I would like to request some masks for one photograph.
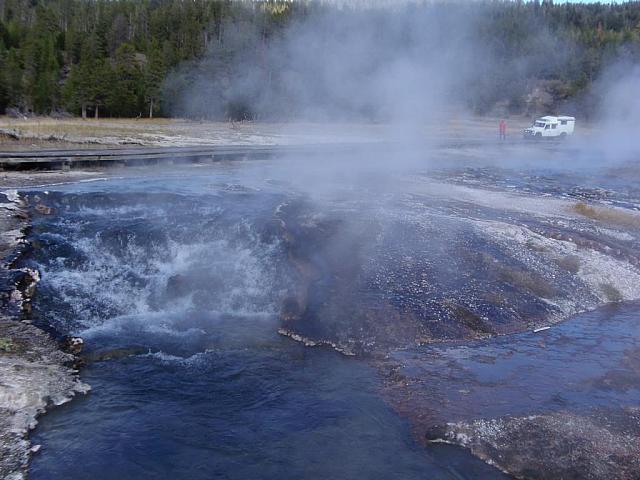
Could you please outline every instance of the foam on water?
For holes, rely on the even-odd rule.
[[[245,219],[228,226],[215,224],[223,211],[221,207],[208,208],[203,219],[211,219],[212,225],[200,231],[190,225],[191,218],[169,218],[171,205],[155,206],[145,215],[144,206],[138,205],[102,208],[98,205],[83,205],[73,211],[71,218],[60,217],[52,231],[45,231],[38,237],[47,254],[37,264],[45,279],[42,287],[55,292],[62,314],[56,315],[54,310],[47,320],[63,331],[89,337],[110,331],[114,334],[131,331],[155,333],[157,327],[181,336],[180,319],[204,311],[215,317],[229,316],[258,318],[275,315],[277,308],[277,288],[272,257],[277,253],[277,242],[264,243]]]
[[[163,364],[168,364],[184,366],[186,368],[192,368],[200,363],[207,361],[207,355],[213,350],[205,350],[205,351],[196,353],[189,356],[183,356],[173,355],[162,352],[150,352],[138,355],[138,357],[145,358],[149,358],[155,361],[157,361]]]

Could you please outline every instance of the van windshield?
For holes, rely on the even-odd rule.
[[[536,121],[534,124],[535,127],[544,127],[545,125],[545,123],[540,121]]]

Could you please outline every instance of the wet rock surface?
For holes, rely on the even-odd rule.
[[[559,478],[566,479],[636,479],[640,470],[640,408],[627,407],[623,409],[613,409],[603,408],[583,414],[571,412],[561,412],[523,417],[510,417],[451,424],[429,431],[429,440],[450,442],[467,447],[476,455],[518,478],[537,479]]]
[[[394,352],[381,362],[381,371],[386,371],[386,395],[397,410],[413,419],[416,435],[428,442],[444,441],[466,447],[479,457],[520,478],[637,478],[640,441],[638,404],[640,400],[640,370],[637,363],[637,339],[640,315],[636,303],[585,313],[545,331],[471,342],[452,343]]]
[[[49,407],[67,402],[76,394],[87,392],[89,387],[79,381],[76,371],[71,368],[74,356],[62,352],[58,344],[45,332],[21,319],[25,313],[31,312],[31,300],[39,277],[37,271],[25,268],[19,269],[14,265],[27,246],[23,239],[23,232],[28,226],[29,216],[26,203],[16,192],[10,191],[1,195],[0,208],[0,256],[3,260],[0,270],[0,300],[3,312],[0,316],[0,478],[16,480],[24,477],[31,454],[38,450],[38,446],[31,447],[27,433],[36,426],[37,417]]]
[[[297,277],[283,310],[281,332],[310,346],[328,345],[343,353],[371,358],[385,378],[386,394],[397,410],[412,420],[418,439],[440,439],[469,448],[475,455],[519,478],[636,478],[640,475],[638,415],[640,380],[636,359],[637,320],[633,303],[620,321],[615,310],[606,310],[584,320],[575,320],[576,315],[609,304],[640,299],[638,192],[621,188],[579,187],[538,177],[518,180],[508,194],[501,190],[498,179],[468,169],[462,180],[451,174],[442,176],[448,188],[423,178],[424,185],[403,183],[401,188],[361,200],[347,196],[338,203],[293,202],[278,210],[284,242]],[[546,328],[572,317],[577,326],[563,325],[545,334],[517,334]],[[548,195],[534,199],[529,193]]]
[[[473,202],[482,194],[465,188],[446,187],[425,180],[423,185],[401,184],[406,190],[364,199],[346,198],[339,203],[288,202],[277,213],[288,258],[296,273],[296,280],[282,311],[284,333],[310,343],[336,345],[342,352],[376,354],[400,347],[451,340],[475,339],[518,332],[557,323],[574,314],[606,303],[640,298],[640,260],[635,222],[640,220],[637,212],[614,210],[603,218],[629,216],[622,229],[610,225],[608,230],[592,221],[585,221],[571,202],[554,199],[534,199],[514,194],[486,194],[483,203]]]
[[[78,380],[77,372],[70,367],[75,357],[60,351],[59,346],[45,333],[37,327],[6,318],[0,318],[1,343],[0,348],[0,377],[2,381],[0,388],[0,477],[15,479],[22,478],[27,467],[31,453],[31,445],[28,439],[28,433],[37,423],[37,417],[50,407],[65,403],[78,393],[86,393],[90,388]]]

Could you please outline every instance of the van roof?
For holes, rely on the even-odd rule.
[[[544,116],[539,118],[536,120],[546,122],[555,123],[559,121],[575,121],[575,117],[567,116]]]

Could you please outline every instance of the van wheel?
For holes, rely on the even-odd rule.
[[[539,132],[538,131],[535,135],[536,140],[537,139],[541,139],[542,138],[542,134]]]
[[[567,133],[566,132],[562,132],[560,135],[561,140],[562,139],[566,139],[567,135]]]

